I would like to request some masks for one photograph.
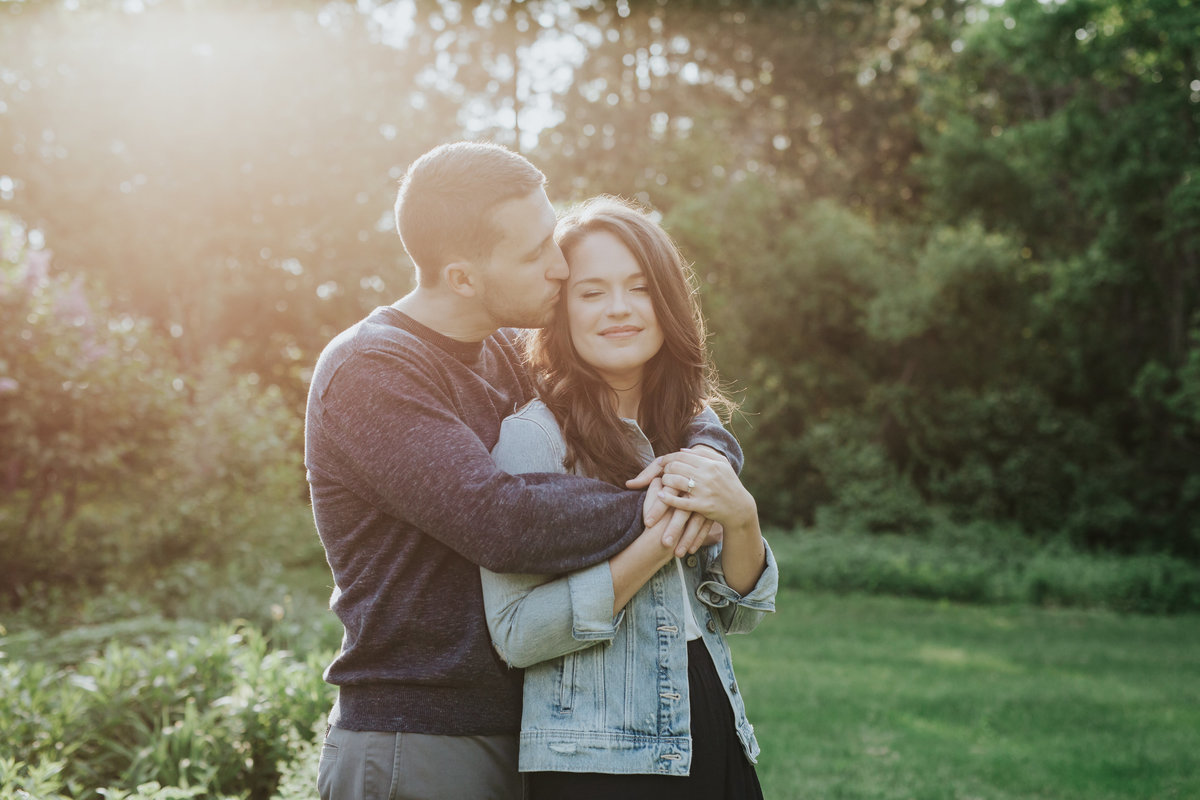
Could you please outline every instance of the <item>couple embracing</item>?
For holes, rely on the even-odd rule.
[[[617,198],[597,197],[557,217],[545,193],[545,176],[524,158],[494,144],[459,143],[437,147],[411,164],[395,204],[398,231],[417,272],[417,288],[390,306],[377,309],[328,344],[314,370],[306,417],[306,462],[316,524],[336,583],[330,604],[345,628],[341,650],[325,673],[338,690],[321,756],[318,782],[321,798],[756,798],[762,795],[753,765],[759,750],[735,678],[725,635],[750,631],[774,605],[778,569],[760,530],[755,502],[736,477],[742,452],[711,409],[723,403],[709,359],[692,275],[667,233],[642,210]]]

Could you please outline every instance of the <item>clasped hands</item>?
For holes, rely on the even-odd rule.
[[[697,551],[700,547],[721,541],[723,533],[720,507],[723,491],[730,478],[736,483],[737,477],[727,459],[717,451],[702,444],[656,458],[638,475],[625,484],[630,489],[648,488],[643,508],[643,519],[647,535],[658,534],[665,549],[674,546],[674,555],[680,557]]]

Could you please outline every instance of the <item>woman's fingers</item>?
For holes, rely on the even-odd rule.
[[[669,470],[672,464],[680,464],[692,467],[701,467],[714,464],[729,463],[722,458],[715,458],[708,455],[702,455],[698,452],[685,449],[658,457],[655,461],[660,462],[663,468]]]
[[[662,502],[674,509],[689,511],[697,510],[701,506],[701,501],[691,495],[683,494],[675,495],[663,490],[658,495]]]
[[[728,458],[722,453],[706,445],[697,445],[689,448],[684,448],[681,452],[699,455],[707,459],[728,464]]]
[[[648,487],[654,478],[662,474],[663,468],[663,464],[662,459],[657,458],[652,461],[636,476],[626,482],[627,488],[635,489]]]
[[[691,485],[694,480],[680,473],[674,473],[662,476],[661,482],[663,486],[668,488],[680,494],[687,493],[700,486],[700,482]]]
[[[708,458],[685,452],[663,457],[663,476],[674,475],[682,475],[685,480],[694,479],[698,484],[702,479],[737,478],[727,461]]]
[[[662,475],[662,485],[666,488],[682,494],[689,494],[696,497],[704,496],[714,499],[728,492],[729,481],[734,477],[717,471],[694,470],[687,472],[673,472]]]

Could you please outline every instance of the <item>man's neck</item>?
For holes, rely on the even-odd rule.
[[[391,305],[427,327],[451,339],[466,342],[480,342],[496,331],[496,327],[493,320],[479,307],[450,292],[441,292],[436,289],[418,287]]]

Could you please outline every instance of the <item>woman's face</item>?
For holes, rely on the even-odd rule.
[[[628,389],[640,382],[645,364],[660,350],[664,340],[653,306],[648,283],[639,263],[620,240],[608,232],[596,231],[585,235],[567,254],[570,276],[567,282],[567,311],[569,332],[575,348],[582,360],[596,370],[614,389]]]

